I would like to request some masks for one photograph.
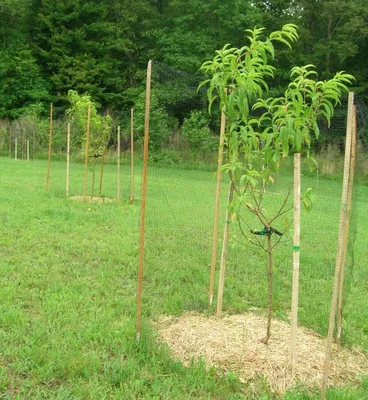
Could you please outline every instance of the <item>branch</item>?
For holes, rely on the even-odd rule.
[[[257,236],[256,239],[258,243],[256,243],[250,240],[245,233],[241,225],[240,220],[241,218],[245,224],[246,224],[249,229],[251,229],[250,227],[244,218],[240,215],[238,215],[238,222],[239,228],[243,236],[251,243],[260,247],[266,252],[268,253],[268,251],[263,245],[258,238]]]
[[[272,224],[272,222],[278,218],[287,211],[283,212],[283,211],[285,207],[289,197],[290,197],[291,191],[293,184],[293,182],[290,183],[289,188],[286,196],[283,202],[276,215],[270,220],[270,224]],[[287,210],[288,211],[293,207]]]
[[[292,219],[284,231],[283,233],[282,231],[282,236],[279,236],[279,237],[275,243],[272,247],[272,249],[274,249],[280,241],[285,233],[289,228],[291,225],[293,221]]]

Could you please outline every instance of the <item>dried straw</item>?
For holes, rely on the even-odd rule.
[[[298,383],[310,388],[318,386],[322,379],[326,347],[325,339],[313,332],[304,328],[298,328],[297,332],[295,376],[293,378],[288,366],[288,362],[290,347],[290,325],[282,321],[272,320],[272,334],[267,346],[260,342],[266,329],[267,321],[265,317],[249,313],[240,315],[232,315],[221,319],[193,314],[185,314],[180,317],[163,316],[153,324],[158,331],[160,340],[167,343],[173,356],[187,365],[193,360],[201,358],[206,362],[207,366],[213,366],[239,373],[241,380],[249,381],[261,376],[265,377],[270,387],[274,392],[283,393],[287,389],[294,387]],[[357,382],[358,375],[368,375],[368,358],[357,350],[339,349],[334,347],[328,386],[341,386],[349,382]]]

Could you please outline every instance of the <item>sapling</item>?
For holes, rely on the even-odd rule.
[[[227,118],[227,126],[225,142],[227,159],[223,168],[229,175],[235,192],[233,200],[230,206],[237,220],[241,232],[247,241],[263,249],[267,255],[268,304],[266,336],[260,340],[267,344],[271,334],[271,325],[273,310],[273,291],[274,249],[280,241],[291,222],[280,228],[280,218],[286,215],[292,208],[289,202],[293,182],[291,182],[284,196],[271,212],[266,203],[266,190],[274,181],[274,177],[280,166],[280,159],[294,153],[309,152],[312,136],[319,139],[318,119],[323,116],[329,122],[333,114],[334,107],[340,100],[343,91],[347,89],[345,85],[351,82],[353,76],[340,72],[328,81],[317,81],[313,65],[292,68],[291,81],[283,96],[275,98],[267,97],[268,85],[266,81],[274,76],[275,68],[268,63],[274,58],[274,42],[280,42],[290,46],[298,38],[296,25],[288,24],[279,31],[274,32],[263,39],[264,28],[247,30],[249,44],[240,48],[232,48],[227,45],[221,50],[217,51],[213,60],[205,62],[201,68],[211,77],[200,84],[209,86],[207,92],[210,110],[215,100],[219,97],[221,106]],[[307,209],[311,207],[312,192],[309,188],[302,197],[303,202]],[[243,216],[244,212],[253,215],[260,224],[259,229],[249,225],[250,218]]]
[[[75,91],[71,90],[68,93],[68,98],[72,106],[67,110],[67,114],[72,118],[73,118],[79,127],[84,130],[86,126],[87,118],[87,111],[90,106],[90,134],[88,152],[89,167],[92,173],[92,180],[91,195],[93,198],[95,184],[96,166],[97,162],[103,155],[106,149],[110,136],[111,117],[108,115],[104,116],[100,116],[97,111],[96,105],[88,94],[80,95]],[[83,138],[86,140],[86,133]]]

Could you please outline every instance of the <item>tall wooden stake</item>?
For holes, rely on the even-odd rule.
[[[341,207],[340,213],[339,234],[337,253],[335,267],[334,279],[329,322],[329,326],[327,338],[327,344],[323,378],[321,392],[322,399],[326,399],[326,389],[327,379],[329,374],[331,353],[332,342],[334,330],[337,307],[337,300],[339,288],[340,275],[342,255],[343,255],[343,248],[342,246],[345,227],[347,208],[349,174],[351,150],[351,140],[353,120],[353,111],[354,93],[349,92],[348,107],[346,140],[345,149],[344,170],[342,194]]]
[[[219,285],[218,292],[217,311],[216,313],[217,317],[221,317],[222,312],[222,308],[224,287],[225,275],[226,265],[227,253],[229,238],[229,234],[231,219],[232,215],[229,209],[229,205],[233,198],[234,187],[231,182],[229,190],[227,207],[226,214],[225,224],[223,236],[222,252],[221,257],[220,268]]]
[[[297,336],[298,314],[299,281],[300,251],[300,214],[301,192],[301,183],[300,179],[301,171],[301,153],[295,153],[294,156],[294,226],[293,249],[293,269],[292,292],[292,303],[291,326],[291,335],[290,358],[290,363],[292,374],[293,376],[295,373],[296,338]]]
[[[209,302],[208,306],[211,307],[213,300],[215,274],[217,258],[218,234],[219,216],[221,199],[220,198],[221,188],[223,159],[224,143],[225,129],[226,117],[224,112],[222,110],[221,118],[220,133],[219,146],[218,159],[217,180],[216,193],[214,222],[213,239],[212,254],[210,275],[209,294]]]
[[[9,128],[9,157],[11,160],[12,156],[12,134],[10,126]]]
[[[140,227],[139,257],[138,281],[137,294],[137,302],[136,325],[136,340],[140,341],[141,325],[142,293],[143,287],[144,254],[145,222],[146,200],[147,179],[148,157],[149,131],[150,103],[151,82],[152,64],[151,59],[148,64],[147,72],[146,89],[145,121],[144,130],[145,130],[144,143],[143,161],[142,184],[141,214]]]
[[[30,158],[29,157],[29,140],[27,140],[26,143],[26,159],[28,162]]]
[[[22,159],[28,160],[27,159],[27,142],[26,135],[25,131],[23,131],[22,150]]]
[[[101,164],[100,179],[99,192],[99,196],[103,195],[102,194],[103,178],[104,172],[104,168],[106,152],[106,148],[104,148],[102,155]],[[106,116],[110,115],[109,114],[109,109],[107,109]],[[106,123],[106,127],[108,126]]]
[[[67,125],[67,144],[66,163],[66,196],[69,196],[69,185],[70,167],[70,122],[68,122]]]
[[[49,137],[48,156],[47,171],[46,186],[46,190],[49,190],[50,170],[51,157],[52,143],[53,123],[53,105],[51,102],[50,107],[50,116],[49,133]]]
[[[105,160],[106,150],[104,150],[102,154],[101,164],[100,177],[99,192],[99,196],[103,195],[102,194],[103,179],[104,169]]]
[[[33,128],[32,135],[32,158],[34,161],[35,157],[35,131]]]
[[[90,130],[90,122],[91,106],[92,105],[88,104],[87,119],[86,134],[85,153],[84,173],[84,188],[83,195],[85,199],[87,195],[87,181],[88,161],[89,146]]]
[[[349,180],[348,187],[347,208],[345,224],[345,228],[343,236],[342,249],[342,254],[340,272],[340,279],[338,303],[337,320],[337,335],[336,340],[339,345],[341,341],[342,329],[343,305],[344,284],[345,270],[345,266],[348,243],[348,238],[350,223],[351,212],[353,191],[355,168],[356,158],[356,144],[357,140],[356,133],[356,106],[353,106],[352,130],[351,139],[351,156],[350,161]]]
[[[117,139],[117,202],[119,205],[120,201],[120,126],[118,126]]]
[[[17,151],[18,153],[17,144],[17,138],[15,138],[15,160],[17,160]]]
[[[132,203],[134,200],[134,110],[135,109],[131,108],[131,123],[130,148],[130,152],[131,158],[130,156],[131,172],[131,189],[129,202]]]

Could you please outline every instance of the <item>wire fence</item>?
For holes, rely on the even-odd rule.
[[[152,67],[152,80],[148,120],[143,91],[138,97],[134,109],[125,111],[127,123],[118,129],[118,121],[112,121],[110,139],[103,153],[84,168],[85,142],[82,134],[72,135],[77,128],[71,123],[69,153],[67,137],[67,118],[53,121],[52,158],[66,161],[68,157],[80,164],[73,164],[64,177],[53,177],[51,164],[51,179],[66,179],[66,193],[71,196],[82,196],[87,185],[88,197],[108,197],[126,202],[135,200],[145,202],[141,235],[141,247],[143,303],[141,307],[143,316],[159,319],[164,314],[180,316],[190,311],[209,315],[250,315],[265,316],[269,305],[267,238],[272,235],[273,263],[272,267],[273,291],[272,307],[273,321],[290,322],[292,289],[293,227],[293,200],[290,194],[293,182],[292,159],[285,159],[262,197],[266,211],[270,216],[284,205],[285,212],[273,223],[272,232],[266,231],[257,218],[245,208],[235,217],[227,207],[230,184],[228,176],[224,173],[220,184],[216,162],[219,152],[221,118],[220,107],[215,105],[213,114],[209,115],[205,92],[197,89],[202,77],[190,75],[164,64],[153,62]],[[300,272],[298,324],[327,338],[341,231],[339,225],[344,172],[344,160],[348,127],[347,102],[336,108],[330,127],[321,121],[321,139],[313,145],[315,164],[308,156],[302,159],[301,193],[312,200],[308,210],[303,207],[301,215]],[[355,348],[368,355],[368,305],[366,301],[368,280],[365,216],[368,212],[368,107],[355,95],[356,134],[356,155],[349,154],[348,160],[355,158],[355,169],[348,181],[354,181],[350,210],[343,210],[350,217],[343,290],[339,295],[340,312],[336,316],[337,324],[341,323],[340,343],[347,348]],[[0,153],[16,160],[47,158],[49,122],[23,117],[15,121],[0,121]],[[116,165],[116,181],[103,182],[103,171],[107,163]],[[143,138],[149,132],[148,162],[143,159]],[[142,171],[148,167],[147,193],[141,192]],[[213,292],[211,286],[211,270],[215,271]],[[219,212],[219,219],[215,228],[215,217]],[[265,334],[257,331],[258,340]],[[221,303],[216,300],[220,291]]]

